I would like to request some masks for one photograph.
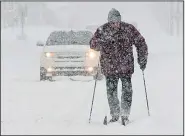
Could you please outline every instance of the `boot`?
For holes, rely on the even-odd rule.
[[[126,126],[129,122],[129,121],[128,117],[121,116],[122,125]]]
[[[119,116],[112,116],[112,119],[108,122],[112,122],[110,123],[115,122],[119,120]]]

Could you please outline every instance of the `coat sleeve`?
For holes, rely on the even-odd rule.
[[[101,36],[101,28],[98,28],[94,34],[90,41],[90,48],[97,51],[100,51],[101,43],[102,43]]]
[[[139,65],[142,66],[140,65],[145,65],[147,64],[148,52],[148,47],[145,41],[145,39],[133,25],[132,27],[132,37],[133,43],[135,46],[137,51],[138,61]]]

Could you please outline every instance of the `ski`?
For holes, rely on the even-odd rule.
[[[93,81],[93,79],[89,80],[81,80],[70,78],[68,78],[72,81],[76,81],[87,82]]]

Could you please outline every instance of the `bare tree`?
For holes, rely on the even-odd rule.
[[[27,7],[26,3],[19,2],[18,7],[18,14],[20,23],[21,33],[21,38],[23,38],[24,39],[26,35],[25,34],[24,27],[25,29],[25,22],[27,15]]]

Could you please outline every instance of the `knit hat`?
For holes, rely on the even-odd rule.
[[[120,22],[121,20],[121,16],[119,11],[114,8],[113,8],[109,11],[108,18],[108,22]]]

